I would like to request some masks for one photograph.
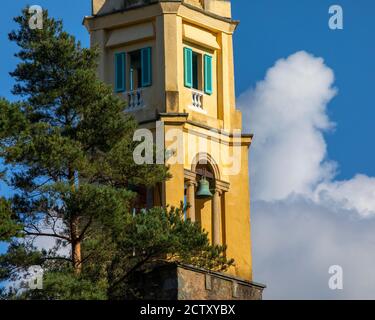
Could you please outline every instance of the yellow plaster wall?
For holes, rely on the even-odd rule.
[[[228,248],[227,253],[228,257],[235,259],[236,264],[234,269],[231,270],[231,273],[237,276],[252,280],[252,257],[251,253],[252,249],[251,239],[250,216],[249,212],[250,208],[250,195],[249,184],[248,161],[248,147],[243,145],[241,174],[229,177],[231,188],[229,192],[225,194],[225,204],[226,220],[225,231]]]
[[[197,222],[198,220],[201,224],[202,229],[208,232],[209,239],[212,243],[212,201],[208,200],[201,200],[197,199],[196,202]]]
[[[231,4],[230,0],[204,0],[204,6],[205,10],[223,17],[231,18]]]
[[[164,204],[172,206],[179,208],[184,201],[184,191],[185,181],[184,170],[184,166],[181,161],[176,161],[175,159],[171,159],[170,163],[167,159],[167,165],[169,168],[169,172],[173,178],[165,182],[164,189]],[[168,132],[173,131],[171,132],[181,131],[183,126],[179,124],[175,125],[167,123],[164,126],[164,136],[167,137],[165,140],[165,150],[183,150],[182,138],[180,141],[177,136],[176,139],[167,139],[168,137]]]
[[[217,35],[201,28],[196,27],[187,23],[186,22],[183,26],[183,35],[184,39],[188,42],[194,43],[200,46],[212,49],[212,50],[216,50],[220,49],[220,47],[217,41]]]

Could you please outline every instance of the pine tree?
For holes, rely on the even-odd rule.
[[[224,270],[234,262],[225,258],[225,248],[211,246],[206,233],[196,224],[184,220],[181,210],[160,208],[143,211],[134,216],[132,209],[135,198],[134,186],[151,187],[169,178],[168,169],[162,165],[136,165],[133,160],[133,151],[136,146],[132,139],[138,123],[125,111],[124,101],[112,93],[113,89],[98,80],[96,75],[98,55],[98,50],[83,48],[75,38],[64,31],[62,22],[49,17],[45,11],[43,29],[30,30],[28,10],[24,10],[22,15],[14,19],[20,28],[10,33],[9,39],[17,44],[20,49],[16,56],[21,60],[15,71],[11,73],[16,82],[12,93],[22,98],[16,104],[0,99],[0,156],[4,160],[7,171],[3,178],[16,193],[12,198],[0,200],[0,240],[10,241],[8,252],[0,257],[0,280],[17,280],[31,265],[41,265],[45,271],[44,290],[39,292],[23,291],[21,297],[55,299],[95,299],[124,298],[127,282],[135,271],[144,270],[160,259],[189,263],[215,270]],[[47,250],[36,245],[35,240],[47,242],[55,244]]]

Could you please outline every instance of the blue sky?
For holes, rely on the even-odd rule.
[[[233,10],[233,16],[241,21],[235,40],[236,85],[238,94],[245,90],[259,80],[263,79],[265,71],[279,58],[288,56],[296,51],[303,50],[325,59],[327,65],[334,70],[339,94],[331,103],[328,111],[332,120],[338,124],[335,132],[327,135],[329,157],[339,162],[340,166],[340,179],[348,179],[358,172],[370,175],[375,175],[375,149],[371,147],[371,137],[375,137],[375,127],[373,123],[375,114],[373,94],[373,89],[375,81],[375,41],[373,41],[375,32],[375,2],[371,0],[337,0],[333,1],[321,0],[252,0],[250,1],[234,1]],[[340,4],[344,11],[344,30],[333,31],[328,28],[328,7],[333,4]]]
[[[324,58],[326,64],[335,74],[334,86],[338,88],[338,94],[329,104],[327,111],[330,120],[337,124],[335,130],[324,134],[328,149],[328,157],[339,164],[338,180],[349,180],[359,173],[371,177],[375,177],[375,150],[372,139],[375,135],[375,127],[373,123],[375,116],[373,89],[375,81],[375,1],[371,0],[254,0],[232,1],[234,19],[242,21],[235,35],[236,90],[238,96],[250,88],[254,88],[257,82],[263,80],[267,71],[281,58],[286,58],[299,51],[303,50],[315,56]],[[15,27],[12,18],[27,4],[37,4],[49,10],[52,16],[64,19],[65,29],[73,34],[85,45],[89,45],[89,36],[82,24],[83,16],[91,14],[91,5],[89,0],[67,0],[63,1],[47,0],[33,2],[20,0],[3,0],[0,15],[0,58],[0,95],[10,99],[14,99],[10,94],[12,80],[7,73],[15,68],[16,61],[13,55],[17,48],[7,40],[7,33]],[[344,30],[333,31],[328,28],[328,8],[333,4],[341,5],[344,11]],[[262,222],[259,217],[258,230],[262,231]],[[5,195],[6,191],[2,186],[1,193]],[[347,231],[360,230],[363,226]],[[288,210],[289,202],[283,204]],[[318,207],[318,211],[322,212],[322,207]],[[273,209],[267,207],[268,212]]]

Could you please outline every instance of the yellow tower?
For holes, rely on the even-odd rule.
[[[186,214],[190,219],[199,222],[208,233],[213,244],[227,244],[227,255],[235,260],[235,266],[228,273],[252,281],[252,270],[248,160],[248,152],[253,136],[242,133],[241,113],[236,109],[233,52],[233,34],[238,24],[231,16],[231,2],[227,0],[92,0],[92,15],[85,18],[84,22],[91,35],[91,44],[99,47],[101,53],[98,73],[102,80],[113,85],[114,91],[128,101],[126,112],[134,114],[142,128],[151,130],[155,140],[161,139],[166,151],[165,163],[170,166],[171,180],[147,195],[148,203],[177,206],[183,201],[190,204]]]

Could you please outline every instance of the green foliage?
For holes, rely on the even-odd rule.
[[[98,50],[82,48],[74,37],[63,31],[62,24],[44,13],[44,26],[42,30],[31,30],[28,25],[29,17],[28,11],[24,10],[23,15],[14,19],[20,27],[8,37],[20,47],[17,57],[21,60],[12,75],[17,82],[12,92],[23,99],[14,104],[0,98],[0,156],[4,161],[7,171],[1,177],[16,193],[10,200],[0,199],[0,239],[11,242],[8,252],[0,257],[0,280],[19,280],[31,265],[41,265],[45,271],[43,291],[22,290],[14,294],[3,291],[3,297],[33,299],[94,299],[123,298],[134,272],[144,270],[161,260],[168,260],[195,265],[216,270],[224,270],[234,262],[225,258],[225,247],[210,247],[207,235],[199,226],[183,219],[180,210],[156,208],[133,215],[135,195],[131,187],[153,187],[170,177],[164,165],[136,165],[133,160],[133,151],[136,145],[133,141],[133,134],[137,127],[135,120],[125,112],[124,101],[112,93],[112,88],[99,81],[96,75]],[[35,242],[42,239],[46,250],[39,250]]]
[[[13,237],[15,237],[20,234],[21,229],[22,229],[20,224],[18,223],[16,218],[13,214],[11,208],[11,202],[6,200],[7,199],[0,198],[0,241],[7,241]]]
[[[125,297],[129,289],[133,289],[131,285],[131,281],[135,273],[141,271],[148,271],[163,260],[176,263],[188,264],[216,271],[224,271],[235,262],[225,257],[225,247],[219,246],[211,246],[206,232],[203,232],[199,224],[184,219],[183,212],[179,209],[166,210],[162,208],[154,208],[150,210],[145,210],[132,217],[127,217],[121,224],[117,223],[117,232],[112,233],[110,243],[116,245],[111,249],[107,239],[102,239],[103,250],[98,250],[110,257],[106,271],[108,275],[108,297],[119,299]],[[106,257],[96,257],[97,260],[105,261]],[[97,242],[92,249],[97,250]]]
[[[26,243],[22,244],[14,242],[9,246],[7,254],[0,256],[0,280],[11,280],[15,281],[18,280],[19,274],[21,272],[26,272],[30,266],[39,265],[43,264],[43,253],[36,250],[36,248]]]
[[[102,281],[94,282],[89,279],[85,279],[72,273],[67,271],[63,272],[49,272],[44,277],[42,292],[38,290],[25,292],[20,296],[26,299],[49,300],[107,300],[106,289],[106,283]]]

